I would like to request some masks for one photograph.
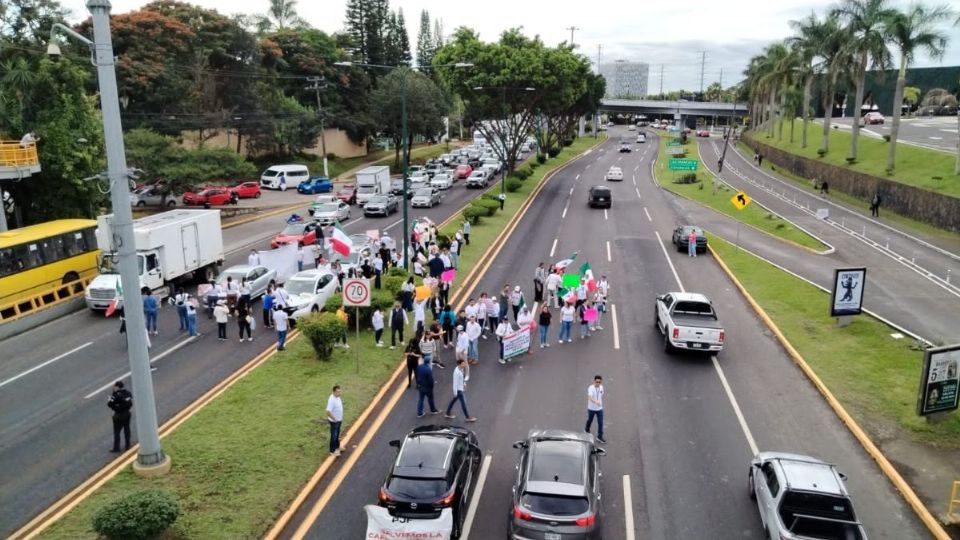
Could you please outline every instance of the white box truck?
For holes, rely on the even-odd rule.
[[[148,287],[162,298],[173,294],[175,285],[198,277],[208,281],[214,279],[224,258],[223,242],[219,210],[197,210],[177,209],[134,220],[134,234],[140,281],[140,287]],[[115,297],[120,279],[117,267],[117,251],[112,228],[113,214],[98,216],[97,241],[101,250],[100,273],[90,284],[86,290],[85,299],[89,308],[95,310],[106,310]]]
[[[390,171],[388,166],[371,166],[358,171],[356,175],[357,195],[357,201],[358,205],[363,206],[373,195],[380,195],[389,194],[390,190]]]

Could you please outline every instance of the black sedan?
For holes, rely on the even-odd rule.
[[[689,243],[689,237],[691,230],[696,231],[696,252],[703,253],[707,251],[707,238],[704,232],[700,227],[688,225],[678,226],[673,232],[672,241],[680,252],[687,252]]]
[[[392,516],[411,519],[438,519],[445,508],[451,508],[453,513],[453,538],[459,538],[479,470],[481,454],[476,435],[468,429],[456,426],[427,425],[415,428],[402,440],[392,440],[389,445],[398,448],[398,454],[379,492],[379,505],[386,508]]]

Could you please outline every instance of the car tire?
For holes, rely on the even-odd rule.
[[[137,207],[145,207],[146,205],[145,201],[138,201],[136,204]]]
[[[168,207],[175,207],[177,204],[176,200],[171,200],[166,203],[167,208]]]
[[[261,191],[260,193],[259,191],[255,193],[254,198],[258,199],[261,198]]]
[[[748,473],[748,495],[751,500],[756,500],[756,495],[753,477],[753,467],[751,467]]]
[[[313,305],[311,308],[311,313],[317,313],[319,312],[319,308],[317,305]]]
[[[672,354],[674,350],[674,348],[670,341],[669,337],[667,332],[664,332],[664,352],[668,354]]]

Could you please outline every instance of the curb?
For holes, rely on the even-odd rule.
[[[831,392],[801,355],[792,345],[765,311],[754,299],[714,249],[708,245],[709,250],[717,262],[764,323],[776,337],[780,344],[826,400],[828,404],[866,451],[874,460],[893,485],[901,494],[920,520],[937,540],[950,540],[950,536],[926,507],[893,465]]]

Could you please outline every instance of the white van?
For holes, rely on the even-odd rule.
[[[300,182],[309,179],[310,175],[308,168],[305,165],[293,164],[271,166],[262,173],[260,180],[261,188],[276,189],[283,191],[287,189],[296,189]]]

